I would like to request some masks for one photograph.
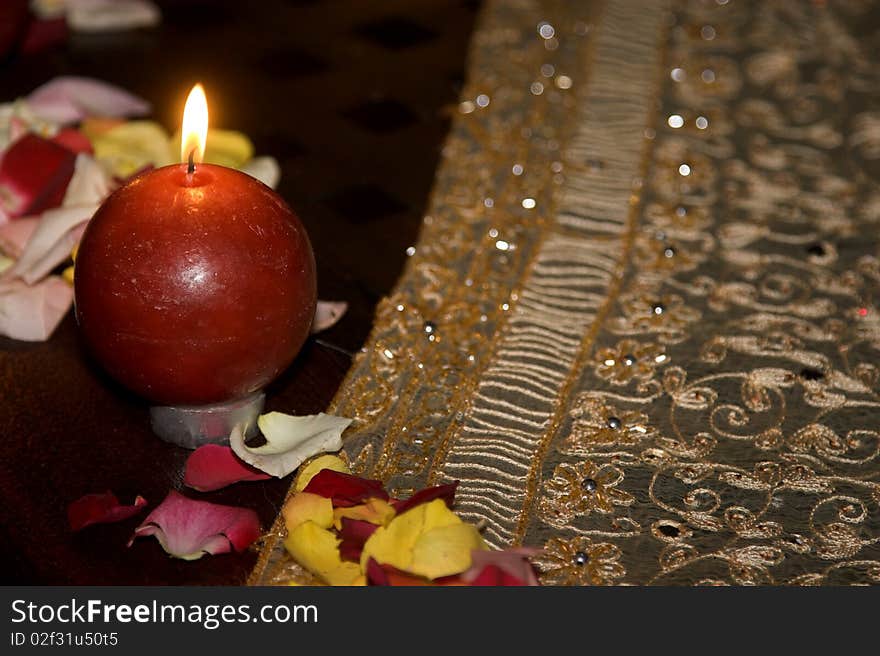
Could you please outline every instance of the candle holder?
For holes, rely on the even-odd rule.
[[[198,406],[154,406],[150,408],[151,425],[155,434],[165,441],[189,449],[195,449],[206,444],[228,444],[231,431],[237,425],[243,426],[245,439],[257,433],[257,420],[262,411],[265,400],[265,393],[258,392],[245,398],[218,404]]]

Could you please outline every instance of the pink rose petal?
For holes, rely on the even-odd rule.
[[[88,116],[121,117],[146,115],[151,110],[148,102],[122,89],[98,80],[84,77],[65,76],[56,78],[36,89],[26,99],[29,106],[40,118],[65,125],[76,123]]]
[[[8,281],[0,282],[0,334],[23,341],[43,341],[49,338],[71,306],[73,299],[73,291],[70,285],[58,276],[50,276],[32,286],[20,281]]]
[[[240,481],[253,481],[271,479],[271,476],[245,463],[237,457],[230,447],[213,444],[208,444],[198,448],[188,457],[185,467],[184,485],[200,491],[210,491],[219,489]]]
[[[23,217],[4,224],[0,225],[0,250],[10,257],[17,258],[21,255],[39,223],[39,217]]]
[[[461,574],[461,579],[470,584],[475,584],[482,574],[484,582],[479,584],[484,585],[493,584],[485,582],[486,578],[491,572],[484,572],[489,567],[495,567],[508,575],[521,582],[520,585],[536,586],[540,585],[533,567],[527,557],[539,555],[543,550],[534,548],[520,547],[501,550],[476,550],[472,552],[472,565],[468,570]],[[501,583],[493,583],[498,586]]]
[[[186,560],[195,560],[206,554],[217,554],[244,550],[260,536],[259,519],[253,510],[192,500],[172,490],[161,504],[155,508],[136,530],[129,542],[129,547],[137,537],[154,535],[168,554]]]
[[[127,506],[121,505],[116,497],[111,491],[103,493],[87,494],[73,502],[68,507],[67,512],[69,525],[72,531],[77,531],[92,524],[117,522],[131,517],[139,512],[148,503],[143,497],[138,495],[135,500],[133,505]]]
[[[96,209],[96,205],[82,205],[84,206],[62,207],[47,211],[41,217],[38,225],[14,266],[3,275],[8,278],[18,277],[28,283],[37,282],[69,257],[74,246],[78,244],[87,223]]]
[[[161,21],[161,14],[159,8],[152,2],[148,0],[67,0],[67,20],[72,30],[80,32],[114,32],[155,26]]]

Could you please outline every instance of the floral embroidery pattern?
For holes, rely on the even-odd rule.
[[[656,367],[669,360],[661,346],[651,343],[641,343],[634,340],[626,339],[619,342],[615,347],[602,349],[598,351],[595,357],[596,365],[595,370],[597,375],[616,385],[625,385],[635,379],[645,380],[653,377]]]
[[[625,476],[620,469],[611,465],[598,466],[588,460],[576,465],[562,464],[557,467],[552,478],[545,484],[539,510],[543,520],[555,525],[565,524],[578,517],[588,515],[592,512],[607,514],[613,512],[615,505],[628,506],[635,502],[633,496],[617,487]]]
[[[544,546],[544,553],[532,560],[541,573],[540,577],[544,585],[561,585],[568,586],[591,585],[612,585],[625,575],[625,568],[620,564],[621,552],[616,545],[606,542],[594,542],[590,537],[577,537],[570,540],[559,538],[552,538]]]
[[[646,414],[636,411],[619,409],[587,391],[577,397],[569,414],[573,420],[570,432],[560,445],[560,451],[570,455],[588,455],[592,449],[605,446],[609,447],[622,445],[631,446],[655,436],[656,430],[648,424]]]

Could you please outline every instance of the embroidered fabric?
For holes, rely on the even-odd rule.
[[[535,560],[544,584],[880,584],[880,256],[880,114],[876,110],[880,82],[867,27],[876,17],[869,3],[691,0],[685,2],[501,0],[487,3],[472,44],[469,74],[417,246],[393,293],[377,309],[374,329],[330,409],[355,419],[344,448],[355,472],[382,479],[401,497],[422,486],[458,479],[457,511],[495,547],[524,544],[545,549]],[[250,582],[260,584],[309,579],[279,546],[283,525],[276,521]]]

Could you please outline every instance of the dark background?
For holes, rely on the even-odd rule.
[[[307,415],[326,408],[368,332],[375,303],[392,287],[402,268],[406,247],[415,243],[443,142],[462,83],[467,45],[481,3],[470,0],[266,0],[256,3],[227,0],[162,0],[163,22],[155,29],[100,35],[71,34],[64,43],[36,54],[7,54],[0,63],[0,102],[11,101],[58,75],[83,75],[103,79],[136,93],[153,104],[153,118],[172,131],[178,126],[187,92],[199,80],[207,90],[212,126],[242,131],[254,140],[257,155],[274,155],[283,170],[278,191],[299,214],[311,238],[318,267],[319,299],[348,301],[350,311],[334,328],[310,339],[290,369],[267,390],[267,409]],[[73,535],[67,527],[66,505],[86,493],[112,490],[125,504],[141,493],[154,508],[172,488],[180,489],[186,451],[162,442],[150,432],[147,405],[106,378],[82,351],[71,312],[48,342],[32,344],[0,338],[0,584],[84,584],[238,584],[247,579],[257,553],[209,556],[192,563],[169,558],[153,538],[141,538],[129,549],[124,545],[145,513],[122,523],[93,526]],[[269,529],[291,480],[287,479],[241,484],[209,494],[185,491],[194,498],[255,508],[265,529]]]

